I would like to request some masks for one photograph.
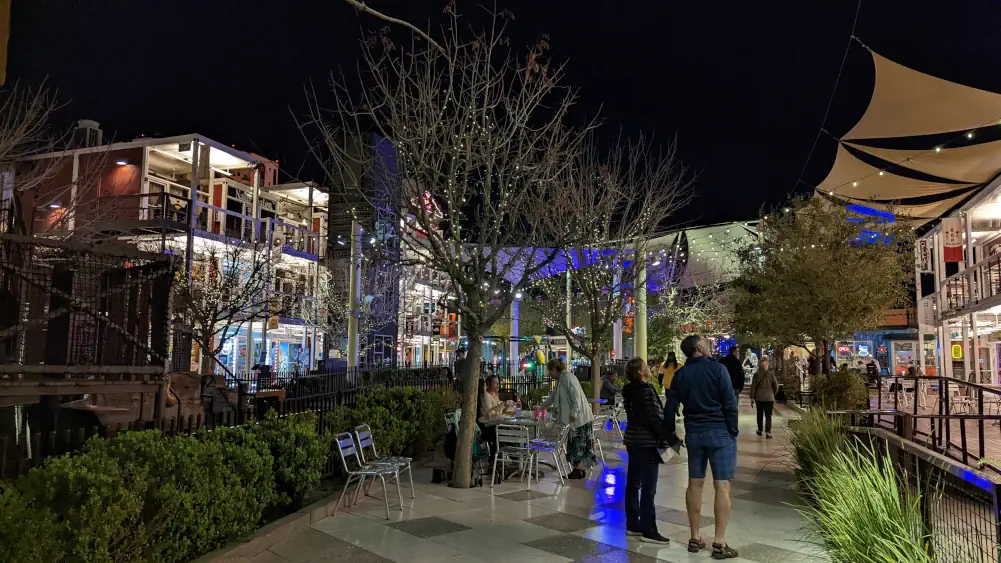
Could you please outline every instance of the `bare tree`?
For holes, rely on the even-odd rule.
[[[428,43],[417,34],[406,49],[390,42],[385,30],[364,44],[359,81],[332,78],[333,102],[329,110],[311,94],[311,114],[303,126],[304,135],[330,173],[330,182],[340,193],[388,259],[410,264],[421,263],[448,276],[455,298],[449,309],[459,311],[469,341],[468,372],[462,375],[464,393],[453,484],[459,488],[469,486],[477,399],[476,394],[483,335],[507,311],[518,287],[523,287],[551,262],[557,253],[550,227],[556,223],[554,198],[570,164],[575,161],[583,140],[582,132],[565,127],[563,122],[576,94],[563,85],[563,68],[548,61],[548,40],[544,35],[524,54],[511,47],[505,29],[512,18],[509,13],[490,13],[484,30],[462,24],[450,3],[439,39]],[[350,150],[351,141],[373,133],[382,139],[374,151]]]
[[[702,284],[694,283],[686,288],[676,284],[665,284],[649,309],[650,325],[650,339],[649,348],[652,356],[664,357],[676,348],[681,338],[690,334],[701,333],[728,334],[731,330],[733,311],[733,290],[721,277],[713,277],[711,282]]]
[[[274,271],[281,258],[281,250],[269,250],[263,245],[254,245],[234,241],[228,245],[210,245],[197,250],[197,259],[190,284],[180,283],[175,285],[175,307],[182,317],[180,329],[191,336],[202,350],[200,371],[204,374],[214,373],[216,364],[228,375],[232,375],[231,371],[219,357],[225,345],[243,326],[256,321],[266,321],[273,316],[300,315],[304,301],[301,292],[279,293],[274,290]]]
[[[363,267],[359,313],[359,335],[366,335],[379,330],[398,320],[398,313],[395,307],[401,287],[413,286],[413,270],[382,259],[378,254],[371,258],[363,257]],[[308,303],[302,308],[302,317],[308,325],[323,331],[327,336],[327,342],[338,342],[347,335],[347,321],[352,309],[349,291],[350,264],[343,260],[331,260],[327,268],[321,268],[315,297],[307,299]],[[362,341],[359,351],[364,352],[373,342]]]
[[[564,243],[560,250],[563,264],[550,265],[535,284],[544,299],[530,301],[531,305],[542,309],[547,320],[559,334],[565,335],[571,347],[590,360],[595,400],[600,394],[600,361],[606,351],[603,345],[614,324],[623,318],[634,303],[635,291],[647,288],[652,268],[663,268],[664,262],[651,245],[659,227],[675,209],[687,202],[691,194],[683,168],[678,164],[673,143],[664,151],[657,149],[648,138],[641,137],[637,140],[622,142],[604,154],[593,144],[580,155],[567,175],[560,196],[561,226],[567,230],[560,238]],[[575,330],[574,320],[566,312],[570,310],[583,314],[586,330]],[[566,278],[570,277],[569,292]]]

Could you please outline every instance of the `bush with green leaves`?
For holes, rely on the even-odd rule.
[[[19,490],[10,484],[0,483],[0,561],[6,561],[22,563],[46,563],[62,559],[61,545],[57,540],[55,534],[55,523],[50,512],[43,508],[36,508],[23,496]]]
[[[377,451],[381,455],[417,455],[435,446],[444,435],[444,415],[459,407],[461,399],[456,391],[445,389],[424,391],[411,387],[382,387],[371,390],[359,397],[354,408],[340,407],[326,414],[325,426],[330,433],[352,432],[358,425],[366,424],[370,426],[375,437]]]
[[[871,446],[856,441],[848,448],[829,452],[814,476],[809,479],[809,486],[814,494],[814,502],[801,509],[802,513],[816,523],[815,535],[826,547],[832,560],[863,563],[882,563],[904,561],[911,563],[932,562],[926,550],[928,538],[924,531],[918,497],[900,485],[901,481],[889,457],[881,458]]]
[[[150,481],[145,472],[135,472],[121,466],[118,461],[103,452],[99,451],[87,454],[62,456],[50,459],[17,481],[17,485],[25,500],[39,510],[49,510],[54,520],[56,541],[65,560],[100,563],[144,561],[149,540],[144,513],[145,503]]]
[[[858,374],[850,370],[840,370],[829,375],[822,374],[813,376],[813,388],[816,399],[822,407],[828,410],[848,410],[860,408],[868,408],[869,393],[864,381]]]
[[[262,421],[255,425],[246,426],[243,430],[265,444],[273,458],[273,477],[280,504],[299,508],[308,500],[312,492],[318,485],[323,473],[331,443],[327,437],[320,437],[317,432],[317,416],[310,412],[280,417],[274,411],[270,411]]]
[[[247,431],[205,432],[206,439],[189,436],[165,437],[158,431],[130,432],[109,440],[90,440],[81,457],[94,456],[110,458],[120,467],[126,478],[142,485],[142,524],[147,536],[143,560],[160,561],[183,561],[221,546],[231,539],[253,530],[261,520],[264,509],[276,502],[272,472],[273,459],[265,442],[241,434],[238,439],[226,440],[224,434],[238,435]]]

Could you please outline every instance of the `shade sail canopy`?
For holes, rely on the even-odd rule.
[[[847,144],[886,161],[928,174],[970,183],[985,183],[991,181],[1001,169],[1001,140],[953,148],[946,147],[937,149],[903,150],[857,145],[851,142]]]
[[[1001,119],[1001,95],[965,86],[910,69],[872,52],[875,69],[875,86],[869,106],[860,120],[839,142],[834,164],[828,175],[816,189],[818,193],[849,203],[860,203],[876,209],[889,210],[918,225],[934,220],[960,204],[1001,173],[1001,143],[995,131]]]
[[[860,160],[850,153],[843,145],[839,144],[834,165],[827,177],[821,183],[818,189],[826,193],[861,200],[892,201],[924,196],[932,196],[951,192],[971,186],[973,183],[934,182],[922,180],[887,172]]]
[[[875,68],[875,87],[868,109],[860,120],[842,139],[847,140],[916,136],[969,130],[998,123],[1001,118],[1001,95],[951,82],[910,69],[872,52]]]

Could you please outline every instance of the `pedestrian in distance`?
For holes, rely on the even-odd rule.
[[[662,458],[658,449],[665,437],[665,428],[663,424],[663,407],[655,390],[649,382],[651,374],[648,364],[641,358],[632,358],[626,365],[625,371],[628,381],[622,391],[624,405],[629,423],[623,438],[628,454],[626,493],[626,528],[628,536],[640,536],[640,541],[666,546],[670,540],[660,534],[656,525],[656,513],[654,501]]]
[[[729,351],[719,362],[725,368],[730,380],[734,393],[738,398],[744,387],[745,375],[743,365],[738,356],[738,346],[734,345]]]
[[[688,469],[689,475],[686,504],[690,526],[689,552],[696,553],[707,547],[700,533],[702,498],[707,466],[711,467],[715,492],[714,506],[715,526],[711,555],[713,559],[729,559],[738,557],[738,552],[727,545],[725,537],[731,510],[730,482],[735,477],[737,456],[736,439],[738,432],[737,398],[727,370],[712,358],[708,342],[696,334],[682,340],[681,348],[687,359],[685,366],[675,375],[667,395],[667,407],[664,415],[665,435],[675,434],[675,417],[680,405],[684,407],[685,440],[689,459]]]
[[[767,439],[771,439],[772,419],[775,396],[778,390],[778,382],[774,374],[769,369],[769,361],[767,357],[763,357],[754,376],[749,390],[749,394],[756,408],[757,420],[757,435],[761,437],[763,429]]]

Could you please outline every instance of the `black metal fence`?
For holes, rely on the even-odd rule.
[[[909,419],[906,424],[912,433],[911,439],[965,464],[972,465],[984,457],[1001,455],[999,451],[990,452],[988,446],[991,441],[1001,439],[1001,390],[949,377],[892,376],[882,378],[877,391],[875,415],[873,424],[896,428],[905,423],[898,420],[906,413]],[[919,395],[925,395],[926,404],[922,408]]]
[[[155,421],[136,421],[110,426],[91,426],[42,432],[34,431],[12,433],[0,431],[0,478],[9,478],[26,472],[48,458],[77,450],[92,436],[110,437],[127,430],[161,429],[167,436],[187,434],[202,430],[257,421],[270,411],[277,411],[280,416],[311,411],[318,415],[318,433],[327,433],[325,414],[340,408],[354,406],[361,395],[381,387],[412,387],[424,391],[439,389],[463,390],[463,384],[454,375],[450,366],[425,366],[417,368],[392,369],[382,368],[377,370],[361,368],[328,373],[313,373],[305,371],[288,371],[242,374],[227,378],[227,384],[240,391],[234,408],[220,412],[192,414],[181,418],[166,418]],[[554,387],[556,379],[541,372],[511,374],[500,369],[487,372],[500,374],[502,398],[510,398],[515,391],[523,397],[535,388],[547,392]],[[328,460],[327,475],[336,473],[338,460]]]
[[[928,549],[934,561],[962,563],[996,563],[1001,560],[1001,515],[998,510],[1001,499],[1001,475],[977,471],[883,429],[857,428],[856,433],[873,437],[880,454],[889,456],[905,482],[912,490],[920,495],[920,505],[925,532],[930,539]]]
[[[102,373],[139,373],[143,367],[158,373],[165,372],[168,349],[167,332],[170,300],[166,299],[174,279],[174,264],[171,257],[118,248],[113,251],[98,251],[87,245],[9,234],[0,234],[0,360],[7,372],[28,373],[93,373],[99,368]]]

